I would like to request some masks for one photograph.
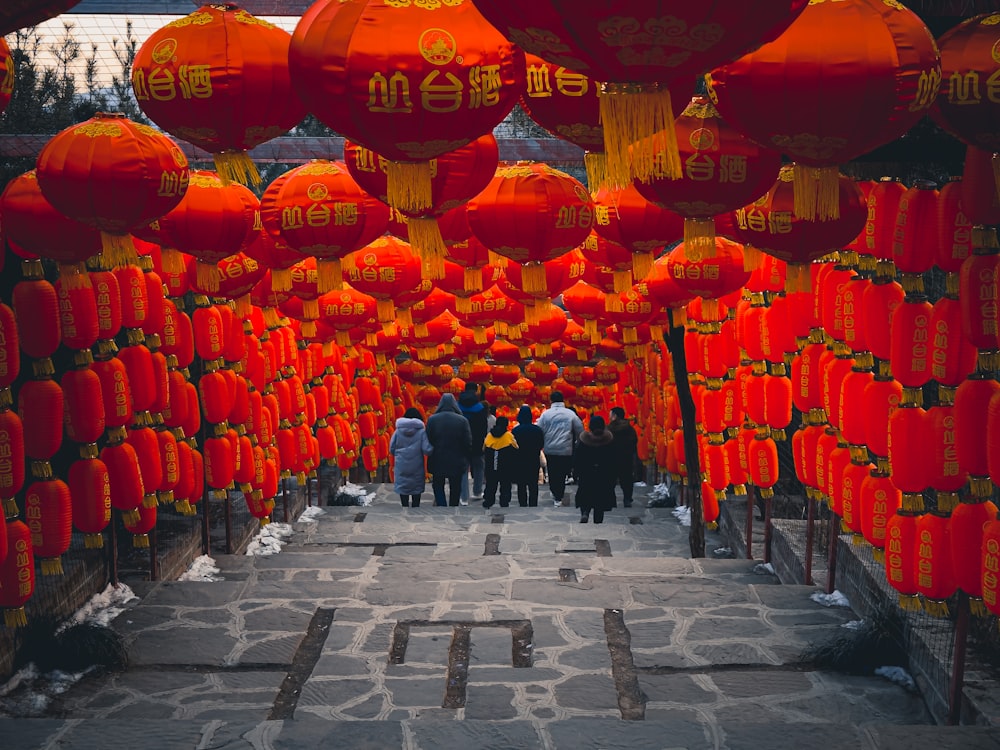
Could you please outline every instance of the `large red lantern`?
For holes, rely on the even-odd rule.
[[[720,298],[741,288],[750,279],[750,271],[743,269],[743,245],[720,236],[715,236],[715,254],[707,255],[702,251],[698,253],[700,259],[696,259],[689,255],[685,243],[681,243],[668,254],[666,264],[670,276],[677,284],[688,292],[703,298],[702,311],[711,317],[718,308],[716,301]]]
[[[645,278],[651,270],[656,255],[664,246],[672,244],[683,237],[685,221],[682,216],[647,199],[634,184],[621,189],[611,190],[606,188],[594,192],[595,216],[594,228],[597,234],[628,249],[632,255],[631,267],[634,280],[638,282]]]
[[[314,160],[286,173],[272,182],[261,198],[260,209],[263,226],[272,237],[277,237],[298,254],[317,258],[319,292],[324,293],[341,287],[340,264],[343,258],[371,242],[385,231],[389,220],[389,208],[359,186],[343,162]]]
[[[779,38],[712,72],[710,90],[723,117],[753,140],[781,151],[794,161],[801,176],[796,180],[795,215],[823,220],[838,217],[838,173],[836,167],[904,134],[933,105],[941,79],[941,64],[934,40],[917,14],[899,4],[870,0],[811,3]]]
[[[523,269],[523,289],[530,294],[544,290],[545,276],[541,263],[568,253],[582,243],[592,229],[594,220],[593,203],[584,186],[570,175],[543,164],[518,164],[513,166],[498,168],[495,178],[468,204],[467,217],[470,227],[480,241],[496,253],[516,262],[529,265]]]
[[[187,190],[189,175],[187,159],[174,142],[151,127],[132,122],[119,113],[99,113],[91,119],[63,130],[47,142],[38,155],[36,173],[43,195],[58,210],[67,216],[101,231],[104,254],[113,266],[135,258],[135,249],[129,233],[132,229],[145,226],[167,213],[179,203]]]
[[[721,64],[780,34],[803,9],[807,0],[786,0],[755,8],[736,2],[715,3],[709,9],[682,2],[615,2],[588,7],[559,0],[474,0],[495,28],[526,51],[601,83],[600,120],[603,126],[609,187],[627,186],[635,176],[646,181],[652,173],[654,155],[651,143],[640,151],[634,144],[662,129],[673,135],[673,111],[668,83],[698,75],[715,65]],[[669,174],[677,178],[682,170],[673,137],[667,139],[666,158]]]
[[[396,318],[395,299],[403,293],[421,285],[421,263],[408,244],[391,236],[387,235],[376,239],[363,249],[355,253],[349,261],[348,281],[354,289],[377,299],[377,319],[384,324],[391,324]]]
[[[675,123],[682,169],[679,179],[659,171],[663,163],[657,162],[651,179],[644,181],[637,180],[635,185],[642,196],[659,206],[684,216],[684,242],[692,256],[698,248],[710,255],[714,247],[715,225],[712,216],[736,210],[755,200],[774,183],[782,163],[779,152],[761,147],[735,130],[721,119],[718,112],[707,98],[695,96]]]
[[[213,154],[217,170],[224,181],[260,183],[260,178],[246,151],[288,131],[303,118],[307,112],[293,90],[288,67],[288,53],[291,40],[290,33],[231,4],[207,4],[183,18],[175,20],[150,35],[136,53],[132,66],[131,83],[137,100],[144,113],[164,130]]]
[[[524,87],[525,67],[523,52],[505,40],[480,14],[470,1],[441,4],[396,3],[379,0],[346,4],[335,0],[322,0],[310,6],[295,29],[288,57],[295,87],[309,109],[317,118],[344,136],[375,151],[387,159],[387,196],[390,206],[413,212],[432,206],[430,159],[454,150],[491,131],[511,111]]]

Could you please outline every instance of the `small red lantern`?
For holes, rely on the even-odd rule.
[[[100,377],[89,366],[81,369],[69,370],[63,376],[60,383],[63,392],[65,412],[64,423],[66,437],[75,442],[84,444],[96,443],[105,430],[105,414]]]
[[[110,484],[110,495],[112,507],[122,512],[124,519],[133,520],[143,502],[144,491],[138,458],[133,447],[126,442],[110,444],[101,449],[100,459],[107,467]]]
[[[0,606],[4,611],[4,621],[7,628],[22,627],[27,624],[24,606],[35,591],[34,555],[29,528],[19,520],[7,521],[1,532],[6,535],[7,556],[0,561]]]
[[[18,415],[24,427],[24,451],[31,463],[32,475],[37,478],[48,478],[52,476],[49,461],[59,449],[62,441],[62,432],[64,403],[63,394],[59,384],[50,379],[25,381],[18,392]]]
[[[916,560],[917,534],[917,512],[910,509],[904,498],[904,504],[886,523],[885,562],[886,580],[899,593],[899,604],[902,609],[912,611],[920,609],[917,584]]]
[[[70,545],[72,530],[72,519],[70,489],[63,480],[56,479],[34,482],[25,490],[25,516],[31,535],[32,546],[35,556],[39,559],[42,575],[63,575],[61,555],[68,551]]]
[[[104,544],[103,532],[111,518],[110,479],[106,465],[98,458],[87,458],[73,463],[69,469],[68,484],[72,501],[72,518],[74,527],[84,534],[84,544],[87,549],[103,548]]]

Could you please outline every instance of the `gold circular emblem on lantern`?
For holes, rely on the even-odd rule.
[[[453,36],[448,31],[438,28],[432,28],[424,31],[421,35],[418,42],[420,53],[425,60],[434,65],[445,65],[451,62],[455,57],[457,44]]]
[[[321,183],[312,183],[307,189],[307,195],[310,200],[317,201],[325,200],[329,196],[329,191],[327,186]]]
[[[177,40],[173,38],[167,38],[158,43],[154,48],[151,54],[153,61],[158,64],[164,64],[171,60],[175,55],[177,48]]]

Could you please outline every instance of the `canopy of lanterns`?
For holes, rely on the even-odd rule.
[[[680,480],[688,475],[679,402],[663,331],[680,325],[696,409],[705,519],[714,521],[720,499],[750,482],[767,495],[779,480],[777,443],[790,440],[798,480],[878,554],[904,603],[937,612],[958,588],[999,614],[1000,523],[991,499],[1000,476],[1000,348],[997,299],[1000,256],[991,226],[1000,222],[993,156],[1000,110],[994,87],[1000,14],[973,17],[935,41],[919,18],[897,2],[854,0],[601,3],[600,10],[558,0],[317,0],[290,34],[232,4],[209,4],[151,34],[138,51],[131,74],[135,97],[155,128],[109,113],[66,128],[43,146],[34,169],[9,182],[0,199],[3,240],[22,265],[11,299],[0,302],[0,494],[7,522],[0,539],[0,602],[9,625],[20,625],[36,574],[57,575],[76,529],[87,546],[100,547],[115,511],[141,547],[162,513],[194,514],[209,494],[240,490],[252,514],[266,523],[282,477],[311,475],[323,462],[375,472],[391,463],[387,447],[395,420],[410,405],[431,411],[444,393],[482,382],[499,413],[543,406],[555,387],[583,412],[622,404],[638,423],[641,459]],[[945,185],[854,182],[838,166],[897,138],[928,114],[969,148],[964,176]],[[588,185],[543,162],[500,163],[493,130],[518,103],[544,129],[585,149]],[[346,139],[343,161],[313,160],[263,185],[247,151],[295,127],[308,111]],[[215,170],[192,170],[174,138],[211,152]],[[9,51],[0,39],[0,108],[9,100],[13,75]],[[944,293],[931,302],[923,281],[931,271],[944,277]]]

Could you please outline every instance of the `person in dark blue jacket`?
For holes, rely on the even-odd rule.
[[[445,492],[444,488],[446,479],[449,485],[449,493],[447,505],[458,506],[463,478],[468,471],[467,457],[472,449],[472,439],[468,421],[462,416],[454,396],[450,393],[444,393],[436,410],[426,421],[426,435],[433,449],[428,460],[428,467],[432,475],[432,485],[436,506],[446,506]]]
[[[518,504],[523,507],[538,507],[538,478],[540,467],[540,455],[544,441],[544,434],[541,428],[534,424],[531,409],[526,405],[522,405],[517,416],[517,424],[511,432],[518,445],[518,450],[513,456],[512,472],[514,481],[517,487]]]
[[[459,409],[469,422],[472,438],[473,449],[469,457],[469,466],[472,477],[472,500],[479,500],[483,499],[484,483],[484,442],[489,429],[489,411],[487,402],[483,398],[486,386],[478,386],[470,381],[458,399]],[[469,496],[468,477],[464,476],[462,483],[462,504],[468,504]]]

